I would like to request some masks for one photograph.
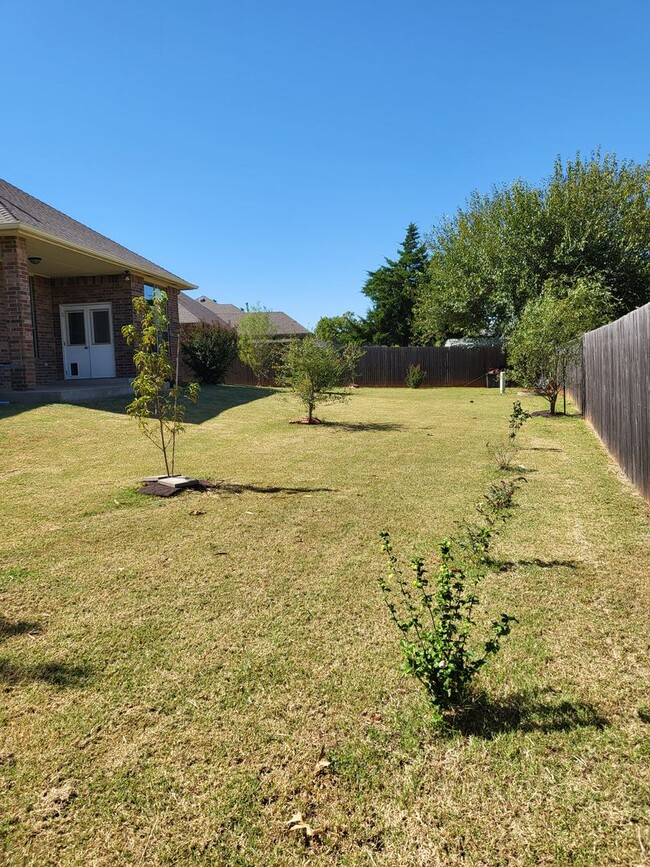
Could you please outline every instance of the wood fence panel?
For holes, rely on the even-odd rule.
[[[357,365],[356,381],[359,385],[369,387],[397,387],[404,386],[409,366],[419,364],[426,375],[423,387],[468,386],[485,386],[487,372],[492,369],[505,366],[505,356],[501,349],[493,347],[470,348],[466,347],[389,347],[373,346],[364,348],[364,354]]]
[[[626,474],[646,498],[650,500],[650,303],[605,326],[585,335],[583,339],[582,392],[579,387],[580,370],[576,373],[578,384],[576,396],[583,412]]]
[[[357,364],[355,382],[362,387],[404,387],[409,364],[419,364],[427,374],[423,387],[468,386],[486,387],[486,375],[489,370],[506,366],[504,352],[497,347],[393,347],[371,346],[363,348],[364,354]],[[251,369],[236,359],[224,380],[228,385],[256,385]],[[266,385],[274,385],[271,379]]]

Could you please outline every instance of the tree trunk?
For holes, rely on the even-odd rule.
[[[550,409],[550,414],[552,415],[556,415],[556,404],[558,395],[556,394],[551,397],[549,397]]]

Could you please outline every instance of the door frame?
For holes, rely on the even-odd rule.
[[[59,305],[64,378],[66,380],[82,379],[83,377],[73,376],[70,372],[67,355],[68,339],[68,329],[67,312],[83,310],[85,332],[88,354],[90,373],[90,378],[115,378],[115,342],[112,301],[101,302],[68,303]],[[93,333],[92,310],[108,310],[109,316],[110,344],[100,344],[105,347],[110,346],[112,350],[112,373],[107,376],[93,374],[93,352],[92,348]]]

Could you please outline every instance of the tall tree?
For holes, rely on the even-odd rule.
[[[539,296],[546,281],[594,278],[609,288],[613,302],[612,315],[620,315],[650,300],[650,163],[619,162],[614,155],[595,153],[587,160],[578,155],[565,165],[558,158],[552,176],[538,187],[519,181],[506,188],[495,188],[490,195],[472,194],[466,206],[434,229],[430,238],[431,258],[421,285],[414,313],[414,330],[422,342],[441,342],[448,337],[492,335],[506,337],[515,326],[527,302]]]
[[[373,305],[366,317],[366,328],[368,341],[375,344],[408,346],[412,340],[412,318],[418,283],[424,273],[428,259],[425,245],[421,242],[417,225],[410,223],[396,260],[386,259],[386,264],[374,271],[368,273],[368,278],[362,290],[367,297],[371,299]]]

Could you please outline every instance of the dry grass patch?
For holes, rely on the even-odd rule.
[[[0,719],[0,830],[6,864],[423,865],[643,864],[649,851],[650,723],[647,566],[650,542],[649,511],[620,476],[580,418],[534,418],[522,430],[519,460],[531,469],[516,513],[498,547],[502,569],[482,586],[486,609],[515,613],[521,622],[480,678],[478,704],[448,732],[434,727],[416,684],[400,676],[398,645],[374,581],[383,564],[376,534],[386,527],[399,553],[430,553],[433,543],[469,514],[496,471],[488,463],[485,442],[505,433],[512,400],[484,390],[358,390],[347,404],[324,412],[328,424],[311,428],[288,425],[296,410],[281,393],[224,387],[207,389],[179,443],[179,470],[221,482],[216,491],[159,500],[135,493],[139,477],[158,470],[156,454],[115,401],[101,408],[53,406],[0,415],[3,544],[0,556],[0,673],[4,693]],[[312,833],[289,822],[299,812]]]

